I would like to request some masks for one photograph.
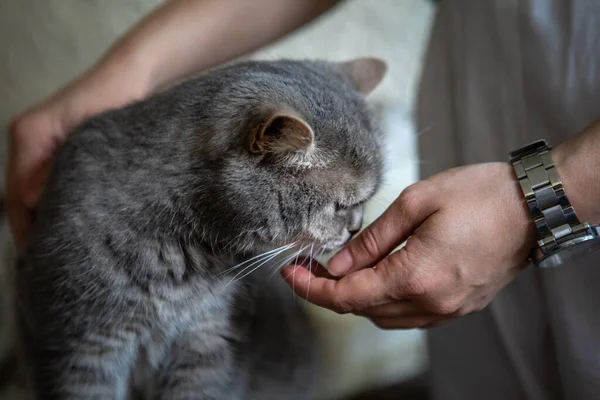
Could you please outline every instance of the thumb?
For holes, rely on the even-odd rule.
[[[58,141],[54,139],[55,135],[39,135],[39,126],[43,127],[47,125],[41,124],[35,118],[12,121],[8,144],[9,148],[8,157],[4,178],[3,199],[9,224],[13,238],[17,247],[21,247],[25,241],[34,216],[34,213],[42,193],[52,161],[52,157],[58,145]]]
[[[23,247],[26,241],[29,229],[33,219],[33,215],[27,208],[17,204],[9,205],[7,202],[6,208],[9,225],[15,246],[18,250]]]
[[[406,240],[412,233],[417,228],[432,214],[436,211],[436,203],[428,182],[424,181],[408,187],[400,195],[379,218],[366,228],[342,250],[331,259],[328,264],[328,270],[332,275],[339,276],[361,269],[373,266],[385,257]]]

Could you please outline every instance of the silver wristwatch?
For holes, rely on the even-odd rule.
[[[510,162],[513,166],[537,229],[538,237],[537,246],[531,256],[532,261],[540,268],[555,267],[562,264],[567,260],[585,253],[600,249],[600,225],[591,225],[580,221],[568,199],[559,176],[551,158],[550,148],[545,140],[540,140],[510,153]]]

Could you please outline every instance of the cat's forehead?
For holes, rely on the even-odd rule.
[[[343,158],[338,155],[329,160],[329,164],[323,168],[317,168],[309,174],[309,184],[314,187],[328,199],[331,201],[342,201],[351,204],[359,203],[365,201],[373,195],[379,187],[381,182],[381,164],[377,157],[371,157],[358,163],[355,159]]]

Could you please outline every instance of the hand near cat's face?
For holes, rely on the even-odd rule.
[[[338,279],[326,274],[313,274],[301,267],[288,267],[282,272],[297,294],[316,304],[340,313],[352,313],[368,317],[379,327],[389,329],[403,329],[435,326],[454,318],[483,309],[503,286],[509,283],[526,265],[526,260],[535,242],[535,231],[510,165],[502,163],[488,163],[453,169],[416,184],[405,190],[377,221],[367,228],[330,261],[330,273],[343,277]],[[406,245],[400,250],[390,253],[408,239]]]

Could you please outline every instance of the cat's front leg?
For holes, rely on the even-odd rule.
[[[235,374],[234,361],[234,351],[231,343],[222,335],[204,330],[200,329],[187,333],[178,339],[173,345],[168,362],[163,366],[158,384],[159,388],[156,399],[165,400],[187,400],[191,399],[204,400],[236,400],[242,398],[243,386]]]
[[[43,337],[39,336],[28,344],[29,362],[34,380],[33,384],[37,395],[36,399],[87,400],[117,400],[126,399],[131,368],[136,356],[136,335],[131,331],[119,328],[113,329],[99,329],[76,336],[52,337]]]

